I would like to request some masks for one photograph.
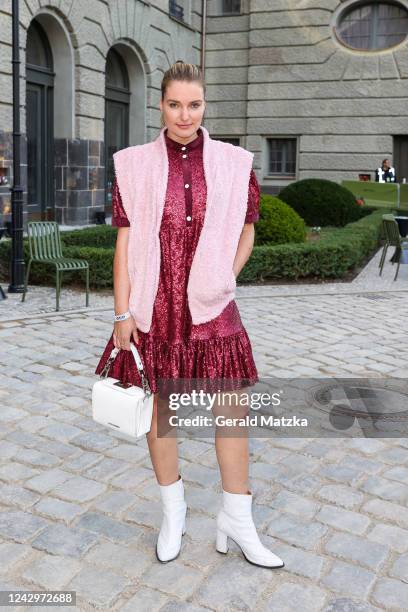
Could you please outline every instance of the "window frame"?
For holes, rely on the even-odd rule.
[[[393,50],[406,43],[408,39],[408,31],[401,41],[390,46],[382,47],[368,46],[370,47],[355,47],[346,42],[342,37],[339,30],[341,24],[346,17],[355,10],[366,6],[370,6],[376,8],[376,21],[370,28],[369,37],[370,45],[374,35],[375,38],[378,34],[378,29],[379,17],[378,13],[380,4],[396,7],[405,11],[408,18],[408,7],[403,3],[396,0],[349,0],[349,2],[345,2],[339,9],[334,16],[333,31],[336,40],[342,47],[354,52],[369,54],[377,54]]]
[[[265,178],[276,179],[291,180],[296,179],[298,170],[298,155],[299,151],[298,142],[298,137],[293,135],[287,136],[279,136],[274,135],[266,137],[266,169]],[[271,169],[271,141],[276,141],[274,140],[284,142],[293,141],[295,146],[294,159],[294,172],[289,173],[287,172],[273,172]],[[284,162],[287,163],[287,160]]]

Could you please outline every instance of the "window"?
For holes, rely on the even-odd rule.
[[[120,54],[113,48],[111,48],[108,53],[106,64],[106,85],[110,88],[115,89],[120,92],[125,91],[128,95],[129,85],[129,78],[126,66]]]
[[[346,45],[354,49],[375,51],[386,49],[397,45],[405,40],[408,34],[408,10],[399,4],[388,2],[366,2],[350,8],[341,14],[336,30],[337,38]]]
[[[240,139],[237,137],[213,137],[215,136],[211,137],[216,140],[221,140],[219,141],[227,142],[236,146],[239,146],[240,144]]]
[[[296,138],[287,139],[283,138],[268,138],[268,174],[292,177],[296,177],[296,158],[297,142]]]
[[[240,14],[241,10],[241,4],[240,0],[222,0],[222,14],[226,15],[229,14]]]
[[[184,21],[184,7],[180,4],[177,3],[176,0],[169,0],[169,12],[171,16],[181,21]]]
[[[53,69],[53,60],[51,48],[46,34],[39,22],[33,20],[30,25],[27,35],[26,62],[28,64],[37,67],[42,67],[51,72]]]

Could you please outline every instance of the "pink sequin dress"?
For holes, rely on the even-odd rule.
[[[230,301],[218,317],[203,324],[193,325],[188,305],[187,288],[190,268],[203,224],[206,204],[206,185],[203,164],[203,133],[199,128],[197,138],[184,146],[165,135],[169,164],[168,185],[160,230],[161,262],[159,283],[154,305],[151,329],[146,333],[138,330],[139,341],[137,345],[151,389],[155,393],[159,392],[157,381],[170,379],[224,380],[223,391],[254,385],[259,380],[249,337],[242,323],[235,300]],[[123,350],[118,353],[107,374],[124,382],[141,386],[141,380],[131,351]],[[248,195],[248,204],[245,223],[253,223],[259,220],[259,187],[255,172],[251,170]],[[112,226],[130,226],[122,204],[118,186],[115,179],[112,197]],[[95,371],[100,374],[114,346],[112,333]]]

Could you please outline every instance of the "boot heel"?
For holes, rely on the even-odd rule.
[[[221,530],[217,529],[216,542],[216,550],[221,553],[226,554],[228,551],[228,544],[227,539],[228,541],[227,535],[223,532]]]

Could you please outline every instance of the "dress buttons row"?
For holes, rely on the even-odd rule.
[[[192,217],[189,215],[185,217],[187,221],[191,221]],[[190,185],[187,182],[185,185],[186,190],[187,189],[188,189]],[[180,150],[184,151],[186,150],[186,146],[184,146],[180,148],[182,149]],[[182,158],[186,158],[188,156],[185,154],[183,154]]]

